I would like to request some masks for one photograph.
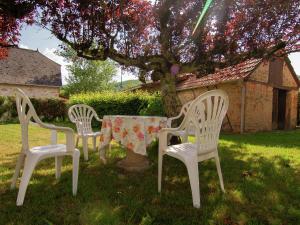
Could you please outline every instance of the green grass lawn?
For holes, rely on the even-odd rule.
[[[176,224],[180,225],[207,224],[300,224],[300,131],[278,132],[240,135],[222,135],[219,149],[226,193],[222,194],[219,184],[216,168],[213,160],[199,164],[200,177],[201,209],[192,208],[192,200],[188,177],[184,165],[175,159],[166,157],[164,163],[162,194],[157,194],[157,145],[153,144],[149,149],[149,157],[152,162],[151,168],[142,174],[126,173],[116,167],[117,159],[124,156],[124,152],[118,145],[114,145],[107,165],[102,164],[98,157],[98,153],[90,150],[90,161],[84,162],[81,156],[78,189],[77,197],[72,197],[71,160],[65,158],[61,180],[55,180],[54,159],[43,160],[38,166],[33,175],[22,207],[15,207],[18,189],[10,191],[10,182],[21,146],[19,124],[0,125],[0,224],[108,224]],[[45,144],[49,143],[50,132],[32,126],[30,130],[32,146]],[[62,143],[65,137],[61,135],[59,139]]]

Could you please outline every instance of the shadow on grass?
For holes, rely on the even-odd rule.
[[[190,187],[186,169],[178,160],[165,156],[164,163],[162,195],[157,194],[157,145],[153,145],[148,151],[150,159],[153,163],[150,169],[142,173],[125,173],[116,167],[116,157],[123,156],[118,153],[118,148],[114,148],[107,165],[103,165],[98,158],[98,154],[90,150],[90,159],[87,163],[81,160],[79,178],[78,193],[76,197],[72,197],[71,160],[64,161],[64,171],[60,180],[56,181],[54,177],[54,160],[50,159],[41,163],[32,178],[22,207],[15,207],[17,190],[9,190],[9,180],[13,170],[15,161],[0,166],[9,168],[8,175],[4,179],[1,196],[0,213],[1,218],[0,224],[139,224],[176,224],[180,225],[201,224],[299,224],[300,218],[299,201],[300,197],[299,182],[299,170],[291,166],[291,162],[280,155],[275,155],[270,159],[259,153],[250,154],[241,149],[239,137],[225,135],[225,139],[234,142],[230,145],[220,145],[220,155],[226,193],[221,192],[214,161],[199,163],[201,200],[201,209],[193,209]],[[44,174],[45,169],[52,169],[51,172]],[[249,138],[244,143],[251,143],[253,139]]]

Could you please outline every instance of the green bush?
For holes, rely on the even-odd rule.
[[[100,92],[80,94],[76,94],[71,96],[69,100],[70,106],[76,104],[86,104],[94,108],[99,116],[99,117],[103,117],[105,115],[155,115],[160,116],[164,115],[161,98],[159,94],[153,95],[146,92],[134,92],[136,93],[128,92],[107,92]]]
[[[14,119],[17,117],[17,112],[14,99],[13,97],[1,96],[0,97],[0,121],[6,121]]]
[[[143,115],[152,116],[150,115],[164,116],[165,114],[163,109],[164,109],[162,101],[161,96],[157,94],[153,95],[149,98],[147,104],[146,103],[145,107],[141,108],[139,112],[139,115]]]
[[[32,98],[31,101],[38,115],[41,119],[45,121],[64,120],[67,116],[67,105],[65,101],[60,99],[51,98],[45,99],[38,99]]]
[[[150,115],[163,116],[164,114],[161,98],[159,94],[150,94],[146,92],[138,92],[134,93],[130,92],[109,92],[98,92],[94,93],[78,94],[71,96],[68,103],[64,100],[60,99],[39,99],[31,98],[32,103],[37,113],[42,120],[50,122],[56,120],[65,120],[67,117],[67,107],[76,104],[85,104],[89,105],[95,109],[100,118],[106,115]],[[17,112],[15,104],[15,97],[4,97],[0,96],[0,121],[12,121],[17,119]]]
[[[45,121],[64,120],[67,116],[67,105],[65,101],[64,100],[52,98],[48,99],[38,99],[32,98],[30,99],[37,113],[41,119]],[[15,97],[0,96],[0,120],[5,122],[12,121],[17,119],[17,112],[15,102]]]

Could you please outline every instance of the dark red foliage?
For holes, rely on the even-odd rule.
[[[203,74],[213,72],[215,68],[220,68],[235,64],[253,57],[267,57],[282,49],[281,53],[286,54],[290,52],[299,50],[297,44],[300,40],[300,7],[299,0],[215,0],[202,21],[195,34],[191,35],[199,14],[205,3],[205,0],[158,0],[154,1],[140,0],[25,0],[11,1],[6,0],[2,2],[13,2],[16,7],[6,7],[4,11],[0,2],[0,22],[1,36],[0,42],[13,43],[17,41],[20,21],[37,6],[39,7],[37,18],[38,22],[52,31],[57,38],[69,44],[77,51],[79,56],[89,59],[98,59],[103,60],[110,58],[125,66],[137,67],[142,70],[144,75],[157,79],[165,74],[172,72],[176,65],[176,73],[192,72]],[[14,10],[20,8],[20,4],[26,4],[25,10]]]
[[[109,57],[123,65],[137,67],[149,73],[162,74],[169,73],[173,65],[179,65],[179,73],[186,72],[197,72],[203,74],[211,72],[217,67],[221,68],[254,57],[265,57],[271,55],[279,49],[284,49],[284,53],[297,50],[295,46],[300,39],[300,6],[298,0],[215,0],[194,36],[191,35],[199,14],[205,2],[204,0],[161,0],[153,1],[131,0],[88,0],[82,1],[60,0],[45,1],[40,5],[42,10],[41,23],[49,27],[59,39],[69,44],[77,51],[80,56],[90,59],[105,59]]]
[[[25,3],[38,8],[36,17],[39,24],[50,29],[57,38],[66,43],[76,50],[79,56],[89,59],[103,60],[110,58],[126,67],[139,68],[140,72],[139,78],[144,81],[148,76],[152,79],[161,81],[161,91],[166,112],[169,116],[176,113],[179,101],[176,95],[175,81],[178,74],[185,73],[194,73],[202,75],[214,72],[215,68],[223,68],[251,58],[267,58],[275,54],[286,54],[290,52],[299,50],[300,32],[300,7],[299,0],[215,0],[208,10],[196,32],[192,34],[200,12],[203,8],[206,0],[51,0],[17,0],[13,1],[1,0],[5,2],[12,2],[18,6],[9,8],[8,12],[14,11],[21,4]],[[18,37],[19,20],[12,20],[9,26],[17,29],[5,29],[4,33],[9,34],[12,40]],[[7,15],[11,18],[23,18],[18,16],[27,14],[17,13],[10,14],[2,10],[0,17],[3,22],[3,15]],[[1,27],[6,26],[2,21]],[[29,10],[25,10],[28,15]]]
[[[7,47],[13,45],[17,44],[19,42],[21,23],[33,24],[33,12],[37,3],[36,1],[32,0],[1,0],[0,3],[0,59],[7,57]]]
[[[7,46],[14,45],[19,41],[21,23],[25,22],[30,25],[33,21],[32,13],[35,7],[36,2],[30,0],[26,1],[22,1],[20,0],[16,1],[12,0],[1,0],[0,5],[0,59],[1,59],[7,56]]]
[[[144,53],[144,49],[152,49],[154,43],[147,39],[152,35],[152,30],[154,21],[154,17],[152,13],[152,6],[145,1],[134,0],[126,1],[118,0],[120,1],[65,1],[58,0],[54,1],[46,1],[41,6],[42,10],[41,21],[42,24],[49,27],[58,38],[68,43],[79,52],[79,55],[83,55],[90,58],[106,59],[112,49],[117,49],[118,53],[125,55],[138,56]],[[83,52],[89,51],[89,57]]]
[[[19,25],[18,23],[14,18],[10,18],[10,17],[4,14],[0,15],[0,59],[5,58],[7,55],[7,50],[5,47],[10,44],[8,43],[16,42],[19,34]]]

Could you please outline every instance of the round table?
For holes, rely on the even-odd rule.
[[[150,163],[147,156],[146,148],[154,139],[158,138],[158,134],[161,128],[167,127],[167,117],[151,116],[138,116],[116,115],[108,115],[103,117],[100,139],[100,143],[99,147],[100,151],[100,157],[105,163],[106,161],[105,153],[106,147],[111,141],[113,139],[119,143],[126,148],[126,157],[117,163],[118,167],[122,168],[128,171],[142,171],[146,169],[150,166]]]

